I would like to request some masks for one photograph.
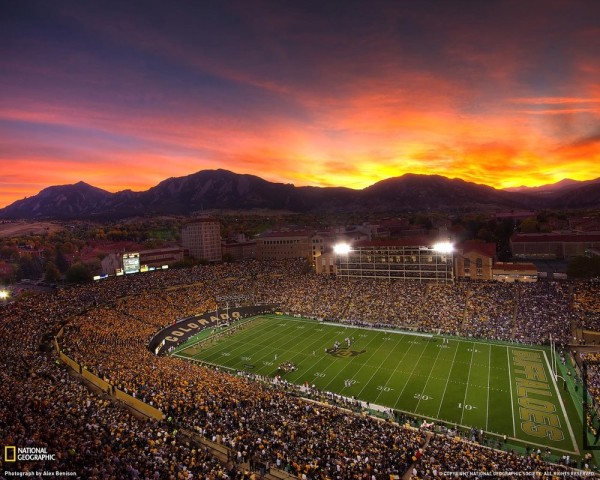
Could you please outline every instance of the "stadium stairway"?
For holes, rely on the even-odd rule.
[[[469,285],[465,296],[465,300],[464,309],[461,321],[459,325],[457,327],[457,331],[462,333],[460,334],[464,334],[462,327],[466,320],[468,315],[468,310],[469,304],[472,294],[471,286]]]
[[[520,302],[520,290],[518,286],[518,284],[515,289],[515,303],[513,311],[512,319],[511,338],[514,339],[515,337],[517,326],[518,314]]]
[[[420,459],[418,459],[409,466],[406,471],[402,476],[402,480],[410,480],[412,477],[412,472],[415,467],[419,464],[420,464]],[[427,447],[430,442],[431,438],[433,437],[433,433],[431,432],[425,431],[427,432],[423,432],[426,436],[426,440],[422,447],[421,447],[423,452],[425,452]]]
[[[413,326],[417,329],[420,328],[424,318],[424,306],[428,303],[432,286],[427,284],[424,297],[423,295],[423,300],[419,303],[418,310],[416,317],[416,324]]]
[[[222,444],[213,442],[189,430],[182,429],[180,432],[190,441],[198,445],[201,445],[209,449],[212,455],[224,464],[226,464],[234,458],[235,454],[231,449]],[[268,480],[287,480],[296,479],[297,477],[275,467],[271,467],[261,478]],[[251,471],[249,462],[245,462],[238,465],[238,468],[244,470]]]

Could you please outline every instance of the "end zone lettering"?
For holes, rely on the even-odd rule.
[[[183,339],[180,337],[190,337],[189,333],[195,330],[200,330],[204,327],[216,326],[220,320],[228,320],[232,318],[238,321],[241,317],[241,313],[234,311],[229,314],[225,313],[218,316],[211,315],[208,320],[204,318],[194,318],[194,321],[190,322],[182,322],[182,325],[170,332],[170,335],[165,337],[165,341],[173,343],[177,343]]]
[[[551,396],[550,390],[540,352],[521,350],[513,350],[513,362],[516,367],[514,371],[517,387],[517,395],[519,407],[519,416],[522,421],[521,427],[524,432],[535,437],[545,437],[555,441],[560,441],[565,438],[560,426],[559,416],[555,413],[556,408],[553,403],[540,397]]]

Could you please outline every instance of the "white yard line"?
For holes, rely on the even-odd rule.
[[[429,338],[433,338],[434,335],[432,334],[417,332],[409,330],[398,329],[382,328],[377,328],[346,324],[333,322],[320,322],[320,324],[333,326],[335,327],[350,328],[366,330],[396,334],[409,335]]]
[[[261,351],[270,349],[269,342],[279,334],[277,331],[266,337],[266,333],[265,325],[262,325],[255,328],[250,336],[261,342],[256,344],[244,337],[244,340],[234,340],[237,346],[234,345],[232,350],[227,350],[233,346],[221,341],[229,340],[229,337],[222,337],[217,339],[215,345],[203,349],[209,356],[216,355],[220,353],[227,352],[231,355],[228,356],[235,356],[238,350],[244,352],[247,348],[247,346],[254,346],[260,349],[253,352],[253,355],[260,354]],[[241,332],[236,332],[232,335],[237,335]],[[287,329],[292,327],[284,327]]]
[[[491,354],[492,346],[490,343],[489,348],[489,352],[488,373],[488,380],[487,393],[486,414],[486,427],[485,429],[487,432],[488,428],[488,422],[489,406],[490,388],[489,383],[490,385],[491,365]]]
[[[547,356],[546,351],[543,351],[544,357],[549,370],[550,375],[552,379],[563,413],[571,438],[574,448],[579,455],[579,450],[575,439],[573,430],[566,412],[564,404],[554,376],[551,369]]]
[[[343,368],[321,389],[327,392],[327,387],[337,378],[341,375],[345,368]],[[365,384],[361,390],[356,396],[357,399],[360,399],[360,395],[364,389],[370,382],[373,377],[377,371],[377,370]],[[378,335],[374,335],[371,339],[362,349],[366,349],[374,340],[378,338]],[[370,358],[374,356],[384,345],[385,342],[381,342],[381,345],[372,353]],[[328,366],[323,369],[323,373],[329,368],[334,365],[334,362],[330,362]],[[363,368],[367,364],[362,364],[360,367],[355,373],[353,377]]]
[[[378,371],[379,367],[375,367],[368,365],[365,361],[355,373],[353,376],[353,379],[366,365],[370,368],[376,368],[375,372],[371,376],[365,383],[362,387],[359,393],[354,396],[358,399],[360,399],[361,395],[364,390],[371,382],[373,378]],[[385,342],[382,342],[380,346],[371,355],[367,360],[370,360],[383,346]],[[369,342],[365,347],[369,345],[374,340],[379,337],[376,334]]]
[[[408,348],[405,352],[401,359],[397,362],[395,367],[388,379],[384,385],[384,387],[386,387],[391,379],[393,378],[398,368],[402,363],[404,359],[409,352],[412,348],[414,344],[410,343]],[[376,403],[379,398],[383,392],[383,390],[381,390],[379,394],[377,396],[373,403]],[[368,383],[367,384],[371,382],[372,376]],[[363,391],[364,389],[366,387],[363,387]],[[361,392],[362,394],[362,389]]]
[[[514,408],[513,389],[512,387],[513,379],[510,366],[510,355],[509,348],[508,346],[506,347],[507,353],[507,361],[509,376],[509,382],[511,398],[511,408],[513,428],[513,437],[517,436],[516,435],[516,430],[514,412]]]
[[[419,362],[423,354],[428,348],[428,344],[426,342],[425,346],[415,364],[410,374],[407,378],[407,380],[402,390],[398,396],[394,406],[395,409],[398,402],[398,401],[401,397],[413,374],[415,370],[419,364]]]
[[[457,352],[461,343],[464,343],[461,341],[456,341],[457,345],[453,359],[451,365],[450,371],[449,371],[445,386],[439,406],[437,414],[437,419],[441,418],[439,417],[441,409],[449,381],[450,381],[450,375],[453,367]]]
[[[462,423],[464,415],[465,407],[467,396],[470,377],[470,374],[472,370],[472,366],[474,354],[476,349],[475,348],[475,343],[472,343],[472,348],[471,346],[472,353],[470,363],[468,376],[467,381],[465,387],[465,393],[464,398],[462,404],[461,420],[460,422]]]
[[[435,358],[434,363],[431,369],[425,384],[421,392],[421,396],[419,398],[416,406],[414,410],[417,412],[421,399],[422,398],[428,383],[431,377],[431,373],[432,373],[434,369],[440,354],[443,349],[444,348],[438,348],[438,353]]]

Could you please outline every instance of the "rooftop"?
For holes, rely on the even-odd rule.
[[[561,233],[553,232],[551,233],[534,233],[528,234],[516,233],[511,238],[511,242],[588,242],[600,242],[600,232],[582,233]]]
[[[494,270],[517,271],[533,271],[537,272],[538,268],[532,263],[518,263],[500,262],[495,263],[493,268]]]

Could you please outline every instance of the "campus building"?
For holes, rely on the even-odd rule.
[[[180,247],[164,247],[160,248],[147,250],[142,250],[139,252],[140,258],[140,264],[149,267],[161,267],[165,265],[169,266],[184,260],[184,249]]]
[[[306,229],[302,230],[288,230],[267,232],[258,237],[256,243],[256,258],[260,260],[276,260],[296,258],[305,258],[314,266],[317,262],[317,258],[331,250],[335,244],[342,242],[357,242],[370,240],[374,226],[370,225],[334,228],[329,230],[319,231]]]
[[[237,239],[230,239],[223,243],[222,244],[222,249],[223,259],[230,259],[234,261],[239,261],[252,259],[256,259],[257,243],[255,240]]]
[[[298,258],[305,258],[309,260],[311,256],[311,238],[314,232],[303,230],[297,231],[278,231],[265,233],[256,239],[256,258],[259,260],[278,260]]]
[[[584,256],[587,250],[600,248],[600,233],[595,232],[593,233],[541,233],[525,234],[519,233],[512,236],[510,241],[512,253],[514,258],[532,259],[546,259],[550,260],[559,259],[563,259],[567,260],[576,256]]]
[[[191,220],[182,227],[181,234],[181,239],[182,247],[188,251],[190,256],[198,260],[202,260],[210,262],[218,262],[222,260],[220,225],[219,221],[213,218],[207,217],[202,217]]]
[[[477,240],[470,241],[466,241],[456,246],[455,251],[455,276],[460,279],[483,280],[492,280],[493,276],[492,268],[496,259],[496,244]]]

